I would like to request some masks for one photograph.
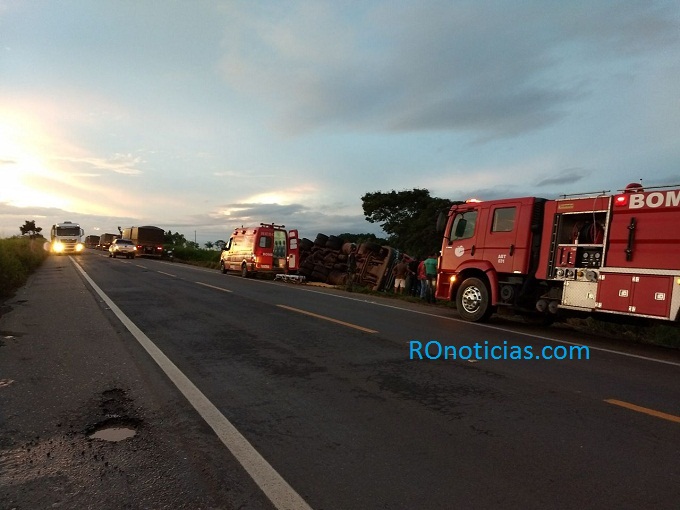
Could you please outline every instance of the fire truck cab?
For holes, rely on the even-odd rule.
[[[455,301],[460,314],[465,320],[482,321],[502,306],[516,310],[537,312],[549,318],[562,311],[618,314],[677,322],[680,303],[680,191],[661,188],[646,191],[637,185],[630,186],[615,195],[601,194],[570,196],[554,200],[531,197],[454,205],[449,212],[440,255],[436,297]]]
[[[286,273],[297,271],[299,262],[299,242],[297,230],[286,231],[284,225],[266,224],[262,223],[257,227],[241,227],[234,230],[229,240],[223,248],[220,259],[220,270],[225,274],[230,271],[238,271],[244,277],[257,273]]]

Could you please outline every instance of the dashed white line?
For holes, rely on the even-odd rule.
[[[217,290],[230,293],[234,291],[231,291],[231,290],[215,286],[201,282],[196,281],[194,283]]]

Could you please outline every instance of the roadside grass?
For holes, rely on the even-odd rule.
[[[166,248],[172,250],[175,261],[212,269],[219,269],[220,251],[208,250],[198,248],[182,247],[167,245]]]
[[[592,317],[583,319],[577,318],[571,318],[566,320],[566,324],[577,330],[584,331],[606,337],[619,339],[625,341],[637,343],[651,344],[671,348],[680,349],[680,327],[657,323],[641,325],[624,324],[609,322],[598,320]]]
[[[39,267],[48,255],[48,253],[44,248],[45,239],[41,238],[31,239],[24,237],[12,237],[14,238],[0,239],[0,298],[4,299],[13,295],[17,289],[24,285],[28,277],[35,269]]]

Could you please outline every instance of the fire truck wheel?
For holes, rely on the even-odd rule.
[[[247,267],[244,263],[241,268],[241,275],[243,278],[247,278],[248,276],[248,272]]]
[[[465,320],[473,322],[480,322],[486,320],[491,314],[493,310],[490,304],[488,288],[484,282],[477,278],[467,278],[460,286],[457,293],[456,301],[458,313]]]
[[[223,274],[227,274],[227,270],[223,261],[221,261],[220,264],[220,269],[222,273]]]

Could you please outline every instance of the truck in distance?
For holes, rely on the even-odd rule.
[[[89,235],[85,237],[85,242],[84,240],[85,247],[90,249],[94,249],[99,245],[100,237],[102,236],[96,235]]]
[[[82,243],[81,239],[84,234],[83,230],[79,224],[68,221],[55,224],[51,227],[50,236],[51,241],[50,246],[50,252],[57,254],[76,254],[82,252],[84,248],[84,244]]]
[[[139,256],[147,256],[161,258],[163,253],[164,233],[164,229],[154,226],[142,226],[138,227],[131,227],[122,229],[122,238],[131,240],[136,245],[136,254]]]
[[[120,238],[121,236],[117,234],[106,233],[101,235],[99,241],[98,245],[97,245],[99,249],[103,251],[107,251],[114,239]]]

